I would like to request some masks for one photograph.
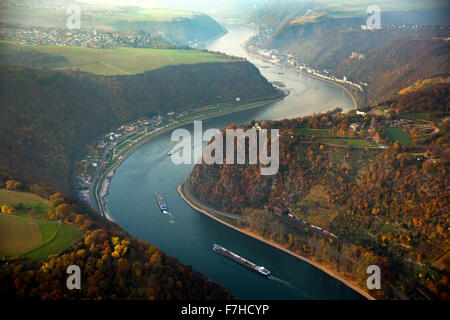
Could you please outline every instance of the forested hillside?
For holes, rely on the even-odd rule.
[[[281,2],[274,0],[265,0],[259,5],[255,6],[242,17],[247,21],[251,22],[263,27],[270,26],[274,28],[282,27],[294,21],[298,21],[311,13],[318,12],[326,13],[330,20],[346,20],[347,25],[353,25],[358,26],[364,23],[367,7],[373,3],[367,0],[360,0],[353,4],[343,2],[339,0],[331,0],[326,2],[312,1],[307,1],[285,0]],[[388,25],[408,25],[412,24],[427,25],[439,25],[449,23],[448,8],[444,1],[434,0],[430,1],[420,0],[412,2],[409,0],[400,0],[392,3],[385,2],[381,5],[383,16],[383,24]]]
[[[250,229],[269,239],[275,240],[293,251],[330,265],[359,281],[363,280],[364,266],[375,262],[383,266],[386,279],[410,297],[420,298],[420,294],[413,288],[419,288],[433,296],[445,299],[449,297],[448,277],[449,265],[436,261],[447,255],[450,248],[448,206],[450,199],[448,169],[450,157],[448,107],[448,85],[440,85],[412,92],[383,103],[381,107],[367,108],[365,116],[355,114],[319,115],[298,119],[278,121],[265,121],[260,127],[269,129],[280,128],[280,170],[275,176],[261,176],[259,165],[196,165],[185,183],[194,197],[206,205],[241,217],[237,226]],[[347,245],[326,234],[321,237],[309,227],[314,224],[336,235]],[[287,213],[294,215],[290,223]],[[243,128],[252,128],[253,122]]]
[[[347,58],[341,61],[337,69],[337,74],[342,76],[345,75],[352,80],[357,80],[369,83],[368,97],[370,102],[380,102],[387,98],[395,97],[401,90],[408,87],[420,80],[438,78],[446,79],[450,74],[450,47],[449,42],[443,39],[421,38],[408,38],[389,42],[385,45],[369,51],[365,57],[361,59],[355,59]]]
[[[0,171],[7,176],[31,183],[40,183],[66,191],[72,155],[79,148],[83,147],[92,139],[112,128],[141,117],[187,110],[195,107],[224,102],[233,102],[238,95],[243,102],[281,95],[268,81],[260,75],[259,71],[248,62],[237,61],[226,63],[209,63],[190,65],[170,66],[131,76],[99,76],[81,72],[40,70],[14,66],[1,66],[0,79],[0,98],[2,102],[2,124],[0,128]]]
[[[156,247],[144,241],[133,238],[115,224],[107,221],[85,205],[49,188],[36,185],[29,185],[13,180],[6,180],[0,175],[0,187],[8,190],[33,192],[49,200],[51,209],[41,217],[46,221],[60,220],[62,224],[81,229],[82,235],[70,247],[42,261],[34,261],[21,257],[16,257],[0,260],[0,296],[4,298],[53,300],[89,299],[93,300],[116,299],[162,300],[179,299],[227,299],[231,297],[227,290],[193,270],[191,266],[180,264],[177,259],[166,255]],[[81,290],[69,290],[66,285],[68,275],[66,271],[69,265],[78,265],[81,271]],[[15,209],[7,214],[12,216],[24,209]]]
[[[244,15],[244,19],[260,26],[269,26],[276,28],[284,24],[289,22],[299,16],[303,16],[308,9],[320,8],[321,4],[318,2],[303,2],[292,0],[286,0],[281,2],[272,0],[265,0],[261,5],[255,6]]]
[[[264,43],[264,48],[273,48],[281,50],[298,58],[302,61],[319,69],[335,70],[343,59],[349,58],[354,51],[365,55],[371,50],[384,45],[392,41],[412,37],[436,37],[448,35],[448,30],[441,30],[440,28],[424,27],[419,29],[411,28],[390,28],[372,31],[362,30],[359,25],[349,24],[347,19],[332,20],[326,17],[318,17],[316,22],[304,24],[298,23],[293,23],[286,26],[279,30]]]
[[[163,37],[178,45],[208,41],[224,33],[223,27],[207,14],[188,11],[165,9],[144,9],[137,6],[123,6],[92,4],[68,0],[51,2],[47,1],[10,1],[0,1],[0,21],[6,23],[55,28],[65,27],[68,16],[67,8],[72,5],[78,6],[82,13],[81,29],[93,29],[115,31],[141,30]]]
[[[407,7],[412,11],[401,11],[385,8],[382,13],[381,29],[370,30],[365,28],[366,22],[364,4],[360,3],[353,8],[342,7],[338,4],[328,6],[308,3],[285,2],[283,6],[275,8],[275,2],[267,1],[265,6],[254,9],[247,18],[259,24],[260,33],[247,44],[259,49],[272,50],[278,55],[282,54],[293,58],[318,70],[325,71],[341,78],[345,77],[355,83],[367,83],[367,101],[371,103],[379,102],[396,96],[397,92],[419,81],[448,76],[449,46],[447,39],[450,35],[448,25],[448,7],[438,3],[429,3],[430,7],[417,9]]]
[[[128,21],[120,20],[112,22],[111,25],[115,30],[143,30],[155,34],[164,34],[177,45],[182,45],[191,42],[210,40],[226,32],[225,31],[222,26],[209,16],[204,14],[192,14],[192,17],[175,18],[170,21],[145,21],[145,18],[141,21]]]

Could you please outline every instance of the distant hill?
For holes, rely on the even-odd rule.
[[[356,25],[364,24],[367,16],[366,11],[369,6],[375,4],[370,0],[361,0],[349,2],[337,0],[330,0],[325,2],[313,1],[308,1],[286,0],[281,1],[275,0],[265,0],[260,3],[249,10],[243,17],[244,20],[262,26],[270,26],[278,29],[292,22],[308,16],[314,16],[321,12],[331,19],[347,19],[347,24],[351,22]],[[404,0],[397,1],[385,1],[376,3],[382,9],[382,21],[383,25],[406,25],[410,24],[427,25],[440,25],[449,23],[449,12],[450,8],[446,2],[439,0],[420,0],[416,1]]]
[[[386,99],[394,97],[403,89],[414,84],[416,81],[440,77],[445,78],[450,76],[450,45],[448,41],[440,39],[420,38],[408,38],[394,41],[388,43],[375,49],[369,51],[363,59],[354,59],[347,58],[341,61],[337,69],[337,74],[347,76],[350,80],[363,81],[369,83],[368,97],[371,102],[380,102]]]
[[[160,15],[161,11],[147,10],[142,12],[144,16],[142,19],[135,19],[125,20],[117,18],[112,21],[105,23],[116,30],[143,30],[150,33],[157,34],[163,34],[177,45],[201,42],[205,42],[217,37],[226,31],[225,29],[209,16],[204,14],[192,13],[188,15],[177,16],[176,11],[172,13],[169,18],[165,20],[159,19],[152,21],[152,15]],[[139,10],[136,14],[142,14]],[[147,12],[150,17],[147,17]]]
[[[80,72],[40,70],[14,66],[0,66],[0,99],[2,103],[2,124],[0,128],[0,172],[8,176],[30,183],[40,183],[66,191],[68,178],[73,153],[101,134],[122,124],[142,117],[165,114],[168,110],[178,112],[200,106],[233,101],[239,96],[242,102],[280,96],[279,92],[249,62],[237,61],[224,63],[203,63],[192,65],[169,66],[139,74],[130,76],[100,76]]]
[[[303,2],[292,0],[277,1],[275,0],[266,0],[250,9],[243,17],[246,21],[262,26],[270,26],[274,28],[278,28],[284,24],[288,23],[296,18],[305,14],[308,9],[320,8],[321,4],[317,2]]]
[[[110,31],[141,30],[154,34],[164,36],[178,45],[204,42],[214,38],[225,32],[223,28],[216,21],[206,14],[186,11],[163,9],[144,9],[137,7],[121,7],[93,5],[72,1],[68,1],[62,4],[47,6],[43,3],[29,2],[25,1],[20,4],[9,2],[4,3],[0,11],[0,21],[6,23],[32,25],[44,27],[65,28],[69,15],[66,10],[70,3],[79,6],[81,10],[80,25],[81,29],[94,29]]]
[[[391,41],[411,37],[431,37],[435,36],[439,37],[448,35],[448,30],[443,30],[431,28],[425,28],[415,29],[411,28],[403,29],[392,28],[373,31],[361,30],[359,23],[349,27],[349,20],[345,19],[330,19],[326,17],[319,17],[317,23],[295,24],[291,24],[284,27],[273,34],[270,38],[265,41],[264,46],[267,49],[272,48],[277,49],[292,55],[304,62],[320,69],[335,70],[339,64],[343,59],[347,58],[354,52],[365,54],[369,51],[385,44]]]
[[[362,82],[368,83],[368,101],[372,103],[393,97],[401,90],[419,81],[448,75],[449,44],[446,40],[450,36],[448,14],[450,7],[436,2],[416,4],[407,11],[402,11],[393,4],[382,12],[382,30],[366,30],[360,27],[366,24],[366,16],[363,2],[350,6],[343,4],[314,5],[310,3],[285,2],[283,6],[273,9],[274,13],[269,10],[275,3],[267,0],[266,7],[255,8],[250,17],[263,27],[269,23],[272,33],[268,34],[265,28],[260,37],[254,37],[249,44],[266,49],[274,49],[283,54],[291,55],[300,61],[320,70],[326,70],[341,77],[345,76],[350,80],[357,83]]]

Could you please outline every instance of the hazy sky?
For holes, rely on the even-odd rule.
[[[249,8],[256,4],[263,2],[265,0],[81,0],[79,1],[90,3],[97,3],[113,5],[133,5],[145,8],[166,8],[181,9],[197,11],[204,11],[204,12],[213,10],[216,11],[219,9],[242,9]]]
[[[138,6],[144,8],[167,8],[202,12],[207,13],[213,16],[220,16],[239,15],[248,11],[252,8],[263,4],[269,1],[277,1],[275,0],[78,0],[89,3],[101,3],[99,4]],[[320,0],[319,2],[340,6],[341,5],[350,7],[361,6],[375,4],[383,8],[407,10],[417,9],[421,7],[438,6],[446,5],[449,0]],[[306,1],[310,2],[315,0],[278,0],[281,2],[286,1],[293,2],[297,1],[302,2]]]
[[[214,8],[222,8],[226,7],[235,8],[248,8],[265,2],[268,0],[78,0],[82,2],[114,5],[133,5],[145,8],[173,8],[197,10],[208,10]],[[327,3],[336,3],[350,5],[365,3],[369,3],[378,5],[382,5],[388,3],[402,3],[406,5],[409,4],[425,3],[429,2],[444,5],[449,1],[443,0],[354,0],[356,1],[348,0],[317,0],[318,2]],[[300,1],[298,2],[306,1],[310,2],[316,0],[278,0],[281,1]]]

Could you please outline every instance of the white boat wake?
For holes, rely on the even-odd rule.
[[[272,275],[268,277],[270,279],[278,282],[283,284],[296,291],[301,293],[303,296],[311,298],[311,296],[307,294],[307,293],[302,290],[301,290],[293,285],[288,281],[281,279]]]
[[[175,224],[176,222],[176,221],[173,215],[168,211],[163,211],[163,214],[168,215],[170,219],[169,223],[171,224]]]

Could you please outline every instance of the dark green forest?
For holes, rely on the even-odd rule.
[[[260,75],[259,71],[248,62],[237,61],[228,63],[207,63],[192,65],[171,66],[131,76],[101,76],[73,71],[56,71],[32,69],[18,66],[0,66],[0,79],[1,120],[0,133],[0,171],[5,175],[28,183],[40,183],[57,188],[62,191],[68,191],[69,170],[75,152],[96,137],[129,121],[158,114],[164,115],[169,111],[179,112],[201,106],[234,101],[238,95],[242,102],[263,99],[280,95],[268,81]]]

